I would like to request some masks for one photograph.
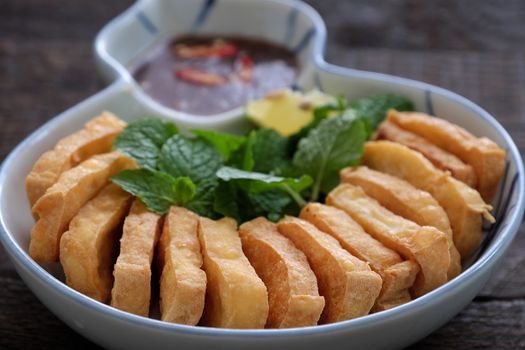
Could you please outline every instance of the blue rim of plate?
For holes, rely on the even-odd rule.
[[[143,326],[157,330],[164,330],[182,334],[215,337],[236,337],[249,338],[288,337],[324,335],[350,329],[356,330],[373,324],[397,319],[424,308],[426,304],[439,301],[454,291],[459,289],[463,283],[475,279],[480,270],[492,267],[497,257],[503,254],[510,245],[519,228],[525,207],[525,193],[524,168],[519,151],[508,133],[490,114],[469,100],[448,90],[425,83],[380,73],[369,72],[336,66],[328,63],[324,60],[323,53],[326,41],[326,30],[323,22],[315,11],[307,4],[282,0],[266,0],[281,3],[285,3],[307,12],[317,26],[317,44],[312,51],[313,61],[321,70],[343,76],[366,78],[372,80],[406,85],[424,91],[431,105],[433,95],[440,96],[468,108],[495,129],[508,145],[508,153],[517,170],[513,178],[518,192],[513,203],[507,206],[506,212],[500,219],[508,222],[505,227],[499,226],[500,233],[498,237],[486,243],[485,250],[471,266],[461,273],[461,275],[429,293],[410,302],[392,309],[350,320],[329,324],[299,328],[246,330],[191,326],[169,323],[124,312],[94,300],[74,290],[54,277],[30,258],[28,254],[18,245],[7,231],[5,214],[0,211],[0,239],[8,254],[24,269],[32,276],[81,306],[95,310],[111,318],[139,326]],[[0,168],[0,198],[3,194],[7,171],[12,163],[16,161],[18,153],[34,140],[43,136],[48,129],[66,120],[67,111],[51,119],[15,147],[3,162]],[[123,76],[107,88],[74,106],[96,103],[103,96],[119,86],[119,82],[127,80]],[[108,25],[132,11],[138,10],[138,5],[149,0],[141,0],[111,21]]]

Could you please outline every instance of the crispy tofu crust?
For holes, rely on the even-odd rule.
[[[371,268],[380,275],[383,281],[381,292],[372,310],[379,311],[396,306],[411,300],[409,290],[413,285],[419,270],[419,266],[415,261],[405,260],[395,251],[387,247],[367,233],[351,218],[342,210],[318,203],[310,203],[301,210],[300,217],[316,226],[320,230],[330,235],[339,241],[342,247],[358,258],[370,264]]]
[[[407,181],[417,188],[430,193],[447,213],[454,236],[454,243],[462,258],[466,260],[478,246],[481,239],[482,215],[488,220],[494,222],[494,218],[490,214],[491,207],[485,203],[477,191],[436,168],[421,154],[402,145],[387,141],[367,142],[362,159],[362,163],[373,169],[398,177]]]
[[[204,308],[207,281],[206,275],[202,269],[203,260],[197,232],[199,221],[198,216],[185,208],[172,206],[167,214],[158,247],[158,260],[161,271],[160,286],[160,301],[161,321],[191,325],[196,325],[201,318]]]
[[[453,242],[453,234],[447,214],[434,198],[426,191],[419,190],[407,182],[394,176],[370,169],[364,166],[355,168],[348,167],[341,171],[341,178],[342,182],[349,183],[361,187],[367,195],[376,200],[383,206],[394,213],[418,224],[422,226],[432,226],[446,234],[448,242],[451,261],[448,272],[448,276],[449,280],[457,276],[461,271],[461,257]]]
[[[60,241],[60,260],[66,277],[66,281],[69,286],[86,295],[101,302],[107,302],[110,296],[113,283],[113,278],[112,274],[120,232],[119,227],[129,210],[133,197],[115,184],[109,184],[94,198],[85,205],[72,220],[68,231],[64,233]]]
[[[39,218],[32,230],[29,251],[32,258],[39,262],[53,262],[58,260],[60,238],[71,220],[85,203],[92,198],[109,182],[109,178],[122,170],[137,167],[134,161],[118,152],[113,152],[94,156],[75,167],[64,172],[59,178],[34,205],[33,212],[37,214]]]
[[[278,231],[291,240],[306,256],[317,278],[320,293],[325,299],[325,307],[321,316],[319,323],[331,323],[359,317],[369,313],[381,291],[382,281],[380,276],[371,270],[368,264],[353,256],[341,247],[339,243],[331,236],[319,230],[308,222],[298,218],[287,216],[277,223]]]
[[[239,231],[244,252],[267,288],[269,301],[269,313],[266,328],[283,328],[300,327],[316,325],[323,310],[325,303],[324,298],[319,296],[317,280],[304,254],[294,246],[292,242],[278,232],[275,224],[262,217],[260,217],[240,225]]]
[[[360,187],[349,184],[341,184],[328,194],[326,200],[327,204],[343,210],[348,214],[370,234],[387,246],[395,250],[408,259],[416,261],[420,267],[420,271],[417,276],[411,294],[416,297],[424,294],[446,283],[450,259],[446,235],[433,227],[427,226],[422,227],[413,222],[396,215],[380,205],[377,201],[367,196]]]
[[[55,146],[53,150],[44,153],[36,162],[26,179],[26,190],[31,208],[35,204],[37,200],[45,194],[46,190],[54,184],[62,173],[94,155],[111,151],[112,144],[115,138],[123,129],[127,124],[109,112],[104,112],[99,116],[91,120],[79,131],[60,140]]]
[[[205,307],[202,324],[214,327],[244,329],[263,328],[266,323],[269,309],[267,289],[246,257],[243,252],[235,220],[230,218],[226,218],[216,221],[205,218],[199,218],[199,239],[201,244],[204,262],[203,266],[208,279]]]
[[[441,148],[455,155],[465,162],[473,167],[477,177],[477,188],[483,199],[490,202],[496,191],[498,182],[504,172],[505,164],[506,152],[502,149],[494,142],[484,137],[478,138],[462,128],[445,120],[427,115],[423,113],[407,112],[403,113],[391,110],[388,114],[388,120],[398,125],[402,128],[419,135]]]
[[[132,205],[129,213],[124,222],[123,233],[120,242],[120,252],[113,270],[114,281],[111,293],[111,306],[127,312],[147,317],[149,315],[151,292],[151,264],[156,244],[160,234],[161,217],[158,215],[149,211],[139,199],[135,199]]]
[[[395,124],[387,120],[380,124],[376,133],[376,139],[381,140],[387,140],[399,143],[421,153],[428,159],[439,169],[450,172],[453,177],[463,182],[471,187],[476,188],[477,182],[476,175],[472,166],[464,162],[454,155],[442,149],[431,143],[422,137],[409,131],[404,130]],[[397,113],[395,110],[388,113]]]

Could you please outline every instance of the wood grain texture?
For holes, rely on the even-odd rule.
[[[398,75],[424,81],[450,89],[478,103],[496,117],[510,133],[525,155],[525,2],[518,0],[462,0],[439,0],[428,2],[413,0],[308,0],[326,20],[329,36],[326,57],[329,62],[350,67]],[[39,0],[2,0],[0,6],[0,159],[4,158],[13,147],[36,128],[60,112],[100,90],[105,85],[99,76],[92,56],[92,42],[99,29],[110,19],[132,4],[132,0],[93,1]],[[519,234],[503,261],[479,296],[462,312],[439,330],[410,348],[415,349],[517,349],[525,346],[525,226],[522,224]],[[4,250],[0,247],[0,349],[40,349],[45,348],[62,349],[95,346],[71,330],[46,309],[33,295],[17,275]]]

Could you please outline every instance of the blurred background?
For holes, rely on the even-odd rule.
[[[511,134],[524,155],[525,147],[525,0],[436,0],[432,1],[410,0],[307,0],[320,13],[328,26],[326,58],[329,62],[343,66],[392,74],[423,81],[449,89],[472,100],[497,118]],[[132,4],[132,0],[91,1],[85,0],[0,0],[0,159],[4,158],[13,147],[36,128],[55,115],[100,90],[105,86],[96,69],[92,52],[92,43],[96,34],[109,20]],[[497,271],[489,284],[470,306],[440,330],[418,344],[413,348],[454,348],[458,349],[489,348],[508,349],[525,348],[525,264],[525,235],[521,232],[501,268]],[[47,311],[27,289],[0,248],[0,281],[3,291],[0,295],[0,348],[22,348],[26,349],[61,348],[90,345]]]

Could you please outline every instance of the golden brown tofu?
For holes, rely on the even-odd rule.
[[[421,266],[412,290],[412,295],[416,297],[424,294],[446,283],[450,259],[446,235],[433,227],[427,226],[422,227],[413,222],[396,215],[380,205],[377,201],[367,196],[360,187],[349,184],[341,184],[329,193],[326,199],[327,204],[334,206],[346,212],[368,233],[384,244],[400,253],[404,257],[415,261]]]
[[[454,155],[446,151],[431,143],[422,137],[409,131],[404,130],[395,124],[387,120],[380,124],[376,133],[376,139],[381,140],[387,140],[401,144],[421,153],[435,165],[439,169],[450,172],[453,177],[463,182],[471,187],[476,188],[477,182],[476,175],[472,166],[464,162]],[[396,113],[391,111],[390,113]]]
[[[244,251],[250,262],[267,287],[269,302],[269,313],[266,328],[283,328],[300,327],[316,325],[325,305],[324,298],[319,296],[317,280],[304,254],[294,246],[292,242],[278,232],[275,224],[264,218],[260,217],[240,225],[239,231]]]
[[[149,211],[138,198],[134,200],[129,213],[124,222],[123,233],[120,242],[120,252],[113,270],[114,281],[111,296],[111,306],[127,312],[147,317],[149,314],[151,294],[151,265],[156,244],[160,235],[161,217],[158,215]]]
[[[341,247],[339,243],[331,236],[319,230],[308,222],[298,218],[287,216],[277,223],[278,231],[291,240],[297,248],[305,254],[317,278],[320,293],[325,299],[325,307],[321,316],[319,323],[331,323],[355,318],[366,315],[369,313],[381,291],[382,283],[381,277],[370,269],[369,265],[353,256]]]
[[[111,151],[112,144],[115,138],[123,129],[127,124],[108,111],[99,116],[94,118],[87,123],[83,129],[60,140],[55,146],[53,150],[45,152],[35,163],[32,170],[28,175],[26,179],[26,189],[31,208],[35,204],[38,199],[43,196],[47,189],[55,183],[63,172],[75,166],[94,155]]]
[[[417,188],[430,193],[447,213],[453,233],[455,246],[463,259],[467,259],[478,246],[481,238],[482,220],[482,215],[492,222],[494,220],[488,211],[492,208],[484,202],[478,192],[436,168],[423,156],[419,153],[399,144],[387,141],[367,142],[362,159],[362,163],[373,169],[392,175],[405,180]]]
[[[168,322],[190,325],[196,325],[201,318],[204,308],[207,281],[206,275],[202,269],[203,260],[197,231],[199,222],[198,216],[185,208],[172,206],[166,216],[163,229],[158,248],[159,266],[161,270],[160,287],[160,302],[161,320]]]
[[[361,187],[367,195],[376,200],[383,206],[392,212],[416,223],[422,226],[432,226],[446,234],[449,246],[449,250],[451,261],[449,268],[448,275],[449,280],[457,276],[461,271],[461,257],[453,242],[453,234],[447,214],[434,198],[428,192],[417,189],[409,183],[403,180],[388,174],[377,171],[376,171],[363,166],[354,168],[349,167],[341,170],[341,178],[342,182],[349,183]]]
[[[226,218],[216,221],[200,217],[198,230],[204,262],[203,266],[208,279],[205,307],[203,318],[203,324],[210,327],[245,329],[264,328],[267,320],[269,309],[267,289],[246,257],[243,252],[235,220]]]
[[[113,281],[112,273],[120,235],[120,226],[129,210],[133,197],[115,184],[109,184],[94,198],[85,205],[72,220],[68,231],[64,233],[60,241],[60,259],[66,278],[67,284],[74,289],[88,296],[101,302],[107,302],[110,297]]]
[[[398,125],[402,128],[421,136],[441,148],[455,155],[465,162],[473,167],[477,177],[477,188],[483,199],[487,201],[491,200],[496,191],[498,182],[504,172],[505,164],[506,152],[502,149],[494,142],[484,137],[478,138],[462,128],[445,120],[427,115],[422,113],[389,111],[388,116],[388,120]]]
[[[302,209],[300,217],[316,226],[320,230],[330,235],[339,241],[342,247],[356,257],[370,264],[371,268],[380,275],[383,281],[381,292],[374,306],[373,311],[381,311],[407,302],[412,299],[409,292],[419,271],[419,265],[411,260],[405,260],[395,251],[387,247],[367,233],[352,219],[342,210],[318,203],[310,203]]]
[[[59,254],[59,243],[63,232],[67,230],[70,221],[84,204],[98,193],[109,182],[109,178],[122,170],[137,167],[134,161],[118,152],[113,152],[94,156],[75,167],[64,172],[59,178],[34,205],[33,210],[39,218],[32,230],[29,251],[32,258],[39,262],[54,262],[58,260]]]

